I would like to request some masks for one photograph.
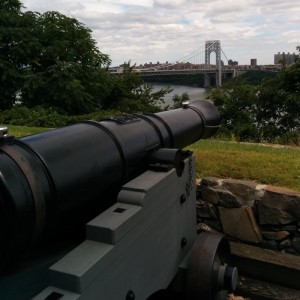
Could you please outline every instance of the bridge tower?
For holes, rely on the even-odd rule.
[[[211,69],[210,60],[210,54],[215,51],[216,57],[216,86],[221,86],[222,84],[221,65],[221,45],[220,40],[212,40],[208,41],[205,41],[205,65],[207,69]],[[210,85],[210,74],[206,72],[205,77],[205,87],[209,87]]]

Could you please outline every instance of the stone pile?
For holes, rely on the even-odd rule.
[[[220,179],[212,177],[208,177],[202,179],[197,185],[197,209],[198,231],[216,231],[224,233],[232,240],[246,243],[269,249],[276,250],[296,255],[300,255],[300,193],[291,190],[273,186],[256,184],[252,182],[239,180],[227,179]]]

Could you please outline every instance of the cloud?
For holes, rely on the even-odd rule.
[[[138,0],[51,0],[23,0],[24,5],[30,10],[42,12],[49,10],[57,10],[66,15],[74,17],[91,29],[94,38],[98,43],[100,51],[110,55],[114,66],[130,59],[134,62],[141,63],[149,61],[173,61],[190,53],[204,45],[205,40],[220,39],[227,57],[237,60],[242,64],[249,63],[250,57],[257,56],[258,61],[266,63],[273,63],[273,54],[279,51],[293,52],[300,43],[300,7],[297,0],[288,0],[284,1],[274,0]]]
[[[188,3],[184,0],[154,0],[153,3],[154,8],[158,8],[171,9],[179,8],[181,7],[185,4],[187,4]]]
[[[55,10],[53,11],[58,11],[63,13],[68,14],[71,12],[78,11],[82,11],[86,8],[85,7],[84,3],[80,1],[66,1],[56,0],[48,1],[44,1],[26,0],[28,1],[23,1],[25,7],[32,11],[37,11],[42,13],[48,11]]]

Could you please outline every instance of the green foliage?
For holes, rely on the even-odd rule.
[[[237,141],[241,141],[239,140],[257,141],[258,137],[258,133],[255,125],[256,119],[255,111],[256,107],[257,91],[255,86],[246,83],[242,80],[237,81],[231,81],[225,84],[222,89],[218,88],[213,90],[208,98],[213,99],[221,114],[222,120],[222,126],[232,133]],[[227,130],[223,130],[224,133]]]
[[[0,4],[0,110],[12,106],[15,100],[17,92],[21,85],[21,80],[20,67],[22,64],[22,58],[19,52],[23,51],[21,47],[21,39],[24,33],[19,17],[21,6],[20,0],[2,0]]]
[[[31,108],[33,112],[38,108],[52,108],[69,115],[80,115],[92,112],[98,109],[114,109],[124,112],[154,112],[160,110],[164,95],[171,90],[163,89],[154,93],[152,86],[144,83],[138,74],[134,74],[129,64],[121,76],[111,76],[107,69],[111,61],[108,56],[100,52],[91,36],[91,31],[75,19],[67,17],[57,12],[47,12],[43,14],[32,12],[21,12],[21,3],[17,0],[3,0],[0,5],[0,111],[9,109],[18,104]],[[42,117],[43,113],[39,109],[39,120],[43,123]],[[12,118],[10,122],[19,122],[18,118]],[[28,118],[22,118],[31,124],[32,120]],[[61,124],[57,120],[54,124]]]
[[[277,72],[272,71],[256,70],[249,70],[240,76],[239,79],[243,79],[246,83],[257,85],[261,83],[264,79],[268,78],[272,78],[276,77],[277,73]],[[233,80],[235,80],[234,78]]]
[[[290,132],[297,132],[300,128],[300,88],[299,84],[300,80],[300,63],[298,62],[290,67],[286,68],[273,79],[264,80],[260,86],[259,91],[257,107],[257,119],[260,125],[262,138],[267,141],[278,139],[283,135],[287,134]]]
[[[299,146],[300,144],[300,130],[294,130],[296,131],[291,131],[287,132],[280,136],[278,138],[276,142],[280,144],[295,146]]]
[[[125,113],[155,112],[162,110],[160,105],[164,103],[164,96],[172,90],[168,88],[164,88],[156,92],[153,91],[153,86],[149,84],[145,84],[140,76],[140,74],[133,72],[133,65],[132,67],[129,62],[125,67],[122,75],[118,75],[112,76],[111,81],[111,89],[109,94],[103,102],[102,100],[101,107],[103,109],[113,109],[121,111]]]
[[[37,107],[30,109],[24,106],[17,106],[9,110],[4,111],[0,113],[0,123],[6,124],[17,125],[25,125],[35,127],[45,127],[50,128],[63,126],[68,123],[69,120],[68,117],[60,114],[53,108],[46,109],[42,107]]]
[[[107,110],[97,110],[93,112],[88,114],[76,115],[68,115],[62,112],[57,111],[55,108],[46,108],[39,106],[33,108],[29,108],[24,106],[18,105],[11,109],[0,112],[0,123],[3,124],[10,124],[10,125],[35,127],[54,128],[61,127],[83,120],[92,120],[99,121],[104,118],[114,115],[121,115],[121,111]]]
[[[107,68],[110,62],[108,56],[100,52],[91,36],[91,30],[85,27],[74,18],[69,18],[57,12],[47,12],[43,14],[28,12],[22,13],[20,9],[21,5],[19,1],[6,0],[0,4],[0,72],[1,76],[0,95],[0,109],[6,109],[12,107],[16,100],[31,108],[40,105],[57,108],[71,114],[77,114],[91,111],[99,107],[102,100],[108,94],[110,87],[110,78]]]
[[[30,55],[34,55],[26,66],[24,77],[25,81],[21,92],[23,104],[29,107],[33,107],[37,105],[56,107],[71,114],[79,114],[85,112],[90,112],[99,106],[102,99],[107,95],[108,91],[109,76],[105,68],[110,62],[108,56],[101,53],[96,46],[96,42],[91,37],[91,31],[85,27],[75,19],[67,17],[57,12],[47,12],[41,15],[35,14],[36,24],[33,36],[37,42],[35,45],[31,45]]]
[[[190,99],[190,98],[188,94],[189,93],[183,92],[181,95],[175,94],[172,99],[173,103],[173,104],[172,108],[174,109],[183,107],[182,106],[183,102],[191,100]]]
[[[222,125],[221,134],[225,135],[232,134],[234,140],[239,141],[271,142],[280,143],[287,143],[299,145],[300,125],[300,63],[299,61],[293,65],[284,69],[275,76],[266,78],[258,85],[249,84],[240,78],[226,83],[222,88],[214,89],[209,97],[214,101],[215,105],[219,108],[222,119]]]

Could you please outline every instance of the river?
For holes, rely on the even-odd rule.
[[[173,89],[173,91],[164,97],[165,103],[164,107],[168,105],[171,106],[173,105],[172,99],[175,94],[180,95],[185,92],[189,95],[190,99],[189,101],[191,102],[197,100],[205,100],[206,96],[209,94],[209,90],[204,88],[175,85],[157,84],[153,84],[154,91],[157,91],[163,88],[169,87]]]

